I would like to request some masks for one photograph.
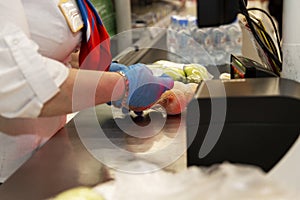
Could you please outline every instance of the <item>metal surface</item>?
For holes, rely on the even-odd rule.
[[[92,186],[104,181],[108,178],[105,167],[102,164],[92,157],[82,145],[75,129],[73,121],[71,121],[66,127],[62,129],[41,148],[22,166],[4,183],[0,187],[0,200],[12,200],[16,199],[29,200],[45,199],[54,195],[66,189],[81,185]]]
[[[53,137],[41,148],[4,183],[0,187],[0,200],[12,200],[16,199],[29,200],[45,199],[67,189],[78,186],[94,186],[111,178],[110,175],[105,165],[104,165],[90,153],[82,143],[82,139],[88,139],[95,130],[91,127],[91,122],[94,118],[95,111],[92,108],[81,112]],[[163,131],[149,138],[136,138],[125,134],[117,126],[107,105],[103,105],[96,107],[96,114],[100,124],[110,141],[129,151],[144,154],[148,151],[156,151],[159,146],[164,145],[166,141],[171,141],[179,132],[183,137],[177,146],[183,145],[183,149],[185,145],[185,123],[181,122],[181,116],[169,117]],[[120,63],[128,64],[133,64],[137,62],[150,63],[160,59],[168,59],[168,53],[166,50],[166,39],[165,34],[153,39],[156,42],[146,43],[154,48],[141,47],[136,51],[130,52],[120,57]],[[186,167],[185,154],[164,168],[174,171],[179,170]],[[142,119],[136,118],[135,122],[143,126],[149,122],[149,118]],[[163,150],[156,162],[164,162],[164,155],[169,156],[169,152],[165,153],[165,155]],[[82,134],[78,134],[78,126],[83,127],[87,134]],[[75,121],[80,117],[80,122],[75,125]],[[108,154],[107,158],[111,157]]]
[[[167,50],[166,38],[166,34],[164,30],[158,28],[159,33],[153,38],[151,37],[151,33],[150,31],[151,29],[147,31],[147,32],[149,36],[144,38],[144,39],[139,40],[134,46],[128,48],[114,58],[114,60],[126,65],[129,65],[134,64],[139,62],[147,64],[149,64],[161,59],[169,59],[170,56],[168,51]]]
[[[84,139],[92,139],[95,130],[92,126],[91,121],[94,120],[96,114],[100,125],[108,139],[118,147],[131,152],[138,154],[137,158],[148,159],[157,164],[163,166],[166,170],[177,171],[186,168],[186,156],[185,152],[186,148],[186,135],[185,114],[177,116],[168,116],[167,120],[162,130],[156,133],[152,133],[152,137],[143,138],[139,138],[127,135],[119,128],[113,119],[111,111],[107,105],[96,106],[96,110],[90,109],[82,111],[40,149],[22,166],[3,184],[0,187],[0,200],[12,200],[16,199],[29,200],[46,199],[64,190],[78,186],[94,186],[109,179],[111,170],[108,171],[106,166],[97,159],[86,148],[81,141]],[[171,60],[172,55],[167,51],[166,44],[166,35],[154,39],[155,44],[151,43],[152,48],[145,47],[121,56],[118,62],[128,65],[139,62],[147,64],[152,63],[158,60]],[[146,126],[151,120],[148,115],[144,118],[135,118],[134,122],[142,126]],[[79,138],[78,127],[85,131],[86,135],[81,133]],[[80,118],[80,122],[75,125],[75,121]],[[145,128],[146,133],[152,130]],[[109,153],[105,159],[110,159]],[[172,160],[168,160],[171,156]]]
[[[12,200],[16,199],[29,200],[33,200],[46,199],[52,197],[58,193],[70,188],[78,186],[94,186],[110,179],[111,177],[110,170],[101,162],[94,157],[82,142],[84,140],[95,141],[99,135],[95,135],[94,121],[96,120],[106,136],[116,147],[139,155],[139,153],[157,164],[163,163],[175,152],[174,149],[179,149],[181,154],[175,155],[174,159],[163,167],[169,170],[175,171],[186,167],[185,154],[185,116],[183,115],[168,117],[163,129],[158,131],[147,128],[146,127],[141,135],[148,133],[152,136],[141,138],[135,137],[124,133],[118,126],[113,118],[111,108],[106,105],[102,105],[89,109],[85,110],[79,113],[61,130],[42,147],[4,183],[0,187],[0,200]],[[162,115],[157,118],[155,117],[150,119],[148,115],[141,117],[132,118],[135,123],[142,127],[154,122],[157,120],[161,121]],[[107,148],[104,144],[100,144],[94,143],[94,149],[100,150]],[[114,155],[107,154],[107,160]],[[150,155],[155,156],[155,161]],[[137,155],[136,159],[141,158]],[[141,157],[144,161],[145,157]]]

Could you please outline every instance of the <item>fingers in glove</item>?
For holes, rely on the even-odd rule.
[[[127,71],[128,69],[128,67],[122,64],[116,63],[112,62],[114,63],[111,63],[109,70],[111,72],[123,71]]]

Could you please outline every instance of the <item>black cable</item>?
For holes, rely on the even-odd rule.
[[[248,25],[251,31],[252,32],[255,39],[264,51],[264,52],[268,54],[269,57],[273,60],[276,65],[276,66],[271,65],[272,68],[275,74],[280,75],[279,71],[280,72],[282,68],[282,63],[279,58],[274,55],[266,45],[262,42],[253,25],[254,23],[248,12],[247,7],[246,9],[246,4],[244,0],[240,0],[240,13],[244,15],[248,23]],[[269,34],[267,33],[266,33],[267,35]],[[277,68],[278,66],[278,70]]]
[[[278,50],[275,45],[272,38],[271,37],[268,33],[264,28],[265,27],[262,27],[253,20],[251,18],[252,23],[256,25],[260,30],[261,31],[265,34],[264,35],[269,43],[270,43],[271,49],[273,52],[273,54],[277,54],[277,58],[279,59]],[[281,55],[280,53],[280,57],[281,59]]]
[[[240,0],[239,4],[240,6],[240,13],[244,15],[246,18],[248,23],[250,23],[249,26],[253,28],[254,28],[250,22],[254,23],[261,31],[263,31],[266,36],[270,39],[270,37],[268,33],[260,26],[256,23],[252,19],[249,14],[247,7],[247,1],[243,0]],[[270,19],[273,23],[275,29],[277,30],[275,24],[272,19],[269,15],[268,13],[261,9],[257,8],[258,10],[260,10],[265,13],[270,17]],[[253,31],[253,34],[257,34],[255,30],[250,30]],[[279,48],[280,47],[280,43],[277,39],[278,43]],[[273,44],[274,46],[273,40],[271,40]],[[269,49],[266,47],[265,47],[265,48]],[[276,55],[278,53],[277,51]],[[256,9],[256,8],[252,8],[255,9]],[[260,43],[259,40],[258,42]]]
[[[274,31],[276,35],[276,39],[279,47],[280,45],[280,39],[278,30],[272,17],[269,13],[262,9],[258,8],[250,8],[246,10],[251,11],[259,11],[265,14],[269,19],[272,24]]]
[[[259,35],[257,33],[253,25],[254,24],[258,27],[260,28],[259,25],[258,25],[252,20],[250,16],[247,15],[247,13],[244,13],[245,16],[247,20],[249,27],[252,32],[254,37],[263,50],[275,61],[278,66],[282,65],[281,64],[280,60],[276,57],[275,57],[274,53],[270,51],[270,50],[261,39]]]
[[[258,39],[258,43],[262,46],[263,49],[267,51],[268,54],[276,61],[279,66],[279,68],[282,64],[279,58],[279,56],[277,57],[276,58],[272,52],[270,52],[269,48],[265,46],[266,45],[261,43],[263,43],[257,34],[258,33],[254,30],[256,29],[251,29],[252,28],[254,28],[251,23],[248,22],[250,21],[257,26],[260,30],[264,32],[265,36],[267,37],[269,42],[270,42],[275,46],[273,42],[273,39],[271,39],[270,35],[260,26],[256,23],[252,19],[249,14],[246,4],[244,0],[240,0],[240,8],[242,13],[246,18],[249,25],[249,26],[255,37],[255,39]],[[261,9],[257,8],[249,8],[251,9],[255,9],[259,10],[263,12],[268,16],[269,16],[272,23],[277,34],[277,30],[272,18],[267,12]],[[280,44],[279,39],[277,40],[278,44],[278,48],[280,48]],[[282,57],[281,50],[281,49],[279,50],[280,58]],[[278,55],[278,49],[276,48],[275,47],[276,51],[277,52],[273,52]],[[279,38],[278,36],[277,38]]]
[[[253,34],[254,37],[258,43],[261,47],[275,63],[278,67],[280,69],[277,69],[272,66],[271,66],[274,72],[279,75],[279,73],[281,70],[281,66],[282,64],[280,60],[275,56],[273,52],[270,51],[270,50],[264,43],[261,39],[259,35],[257,33],[253,25],[255,23],[251,18],[250,16],[247,16],[247,13],[244,13],[244,14],[246,18],[250,29]]]
[[[279,47],[280,56],[282,56],[282,52],[280,46],[281,46],[280,43],[279,35],[278,30],[273,19],[269,13],[262,9],[258,8],[250,8],[246,10],[251,11],[259,11],[265,14],[269,19],[272,24],[276,37],[277,43],[278,49]]]

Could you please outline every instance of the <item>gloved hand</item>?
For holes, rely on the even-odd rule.
[[[116,62],[112,62],[109,68],[109,71],[112,72],[116,72],[121,71],[125,72],[125,71],[129,70],[128,67],[122,64],[120,64]],[[119,104],[114,106],[122,107],[121,106],[121,102],[115,102],[115,104]],[[108,106],[109,105],[113,104],[111,102],[107,102]]]
[[[121,71],[125,72],[125,71],[129,70],[128,67],[122,64],[116,63],[117,62],[112,62],[109,68],[109,71],[112,72],[116,72]]]
[[[124,105],[122,105],[122,99],[112,103],[116,106],[120,107],[124,106],[131,110],[136,111],[142,111],[147,109],[151,107],[160,97],[166,90],[171,90],[174,84],[173,79],[166,75],[163,75],[159,77],[153,76],[152,71],[143,64],[137,64],[133,65],[123,68],[125,67],[119,64],[117,65],[114,64],[111,70],[122,69],[116,71],[120,71],[124,73],[128,80],[128,91],[127,98]]]

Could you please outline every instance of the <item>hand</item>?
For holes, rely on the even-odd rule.
[[[112,62],[109,68],[109,72],[114,72],[123,71],[125,74],[125,71],[129,70],[128,67],[122,64],[116,63],[117,62]],[[115,106],[120,107],[121,107],[121,101],[117,102],[114,102]],[[111,102],[107,102],[108,106],[109,105],[113,104]]]
[[[125,71],[129,70],[128,67],[122,64],[117,63],[113,62],[112,62],[109,68],[110,73],[111,72],[115,72],[122,71],[125,73]]]
[[[138,64],[132,65],[124,69],[123,66],[114,66],[112,70],[119,68],[123,68],[122,72],[125,74],[128,80],[128,96],[126,102],[125,102],[128,109],[135,111],[142,111],[147,109],[151,107],[160,97],[166,90],[171,90],[174,84],[173,79],[166,75],[163,75],[159,77],[153,76],[152,71],[143,64]],[[122,100],[114,102],[117,107],[122,107]]]

